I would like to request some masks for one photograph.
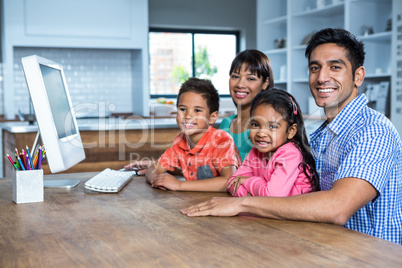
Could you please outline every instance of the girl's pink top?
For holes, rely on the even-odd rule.
[[[304,193],[311,192],[312,188],[308,178],[299,166],[302,161],[302,154],[292,142],[288,142],[277,149],[267,163],[266,157],[264,153],[260,153],[255,147],[250,152],[243,163],[227,182],[227,190],[234,196],[238,197],[245,196],[249,193],[253,196],[275,196],[279,197],[296,195]],[[237,176],[249,177],[238,189],[235,194],[232,187],[228,188],[229,183]]]

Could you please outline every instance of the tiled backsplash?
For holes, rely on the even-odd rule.
[[[29,96],[22,68],[21,59],[22,57],[36,54],[37,55],[54,61],[63,65],[64,70],[73,106],[88,103],[92,107],[101,105],[106,107],[106,112],[116,112],[121,113],[132,112],[132,81],[135,76],[133,73],[132,54],[131,50],[86,49],[66,48],[32,48],[18,47],[14,49],[14,95],[16,107],[24,113],[29,113]],[[93,110],[83,109],[93,113]]]

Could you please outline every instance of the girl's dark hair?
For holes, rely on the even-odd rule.
[[[314,190],[319,190],[319,177],[315,167],[315,161],[311,153],[308,143],[308,141],[304,125],[304,121],[302,115],[299,105],[291,94],[283,90],[275,88],[270,89],[272,90],[266,90],[259,93],[253,100],[251,104],[250,113],[251,119],[253,113],[258,106],[264,104],[271,105],[275,111],[281,114],[284,120],[288,123],[288,127],[296,123],[297,125],[297,132],[291,141],[298,148],[302,155],[303,159],[299,166],[308,178]]]
[[[265,54],[258,50],[251,49],[247,49],[239,53],[232,62],[229,74],[230,75],[235,71],[239,71],[244,63],[248,69],[251,73],[256,74],[259,78],[261,77],[264,83],[268,77],[269,83],[267,90],[274,86],[274,79],[272,69],[269,58]]]

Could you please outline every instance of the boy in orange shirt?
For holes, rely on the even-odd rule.
[[[159,159],[155,166],[148,169],[146,173],[147,181],[155,188],[182,191],[215,191],[226,192],[226,185],[227,181],[239,165],[241,161],[237,149],[231,136],[226,131],[214,129],[212,126],[217,119],[219,106],[219,95],[217,91],[210,81],[194,78],[189,78],[181,87],[177,99],[177,108],[178,108],[176,120],[181,132],[175,139],[172,147],[167,150]],[[166,171],[176,172],[179,171],[187,181],[180,181]]]

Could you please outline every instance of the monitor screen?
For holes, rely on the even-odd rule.
[[[45,58],[34,55],[22,58],[22,64],[28,88],[31,98],[42,142],[46,149],[47,161],[49,168],[52,173],[63,171],[70,168],[85,159],[85,155],[83,146],[76,120],[67,85],[62,66],[55,62]]]
[[[64,86],[61,71],[57,69],[52,68],[42,64],[40,64],[40,67],[43,78],[46,91],[49,101],[51,111],[55,125],[58,137],[60,139],[78,133],[73,122],[72,114],[70,112],[70,107]]]

